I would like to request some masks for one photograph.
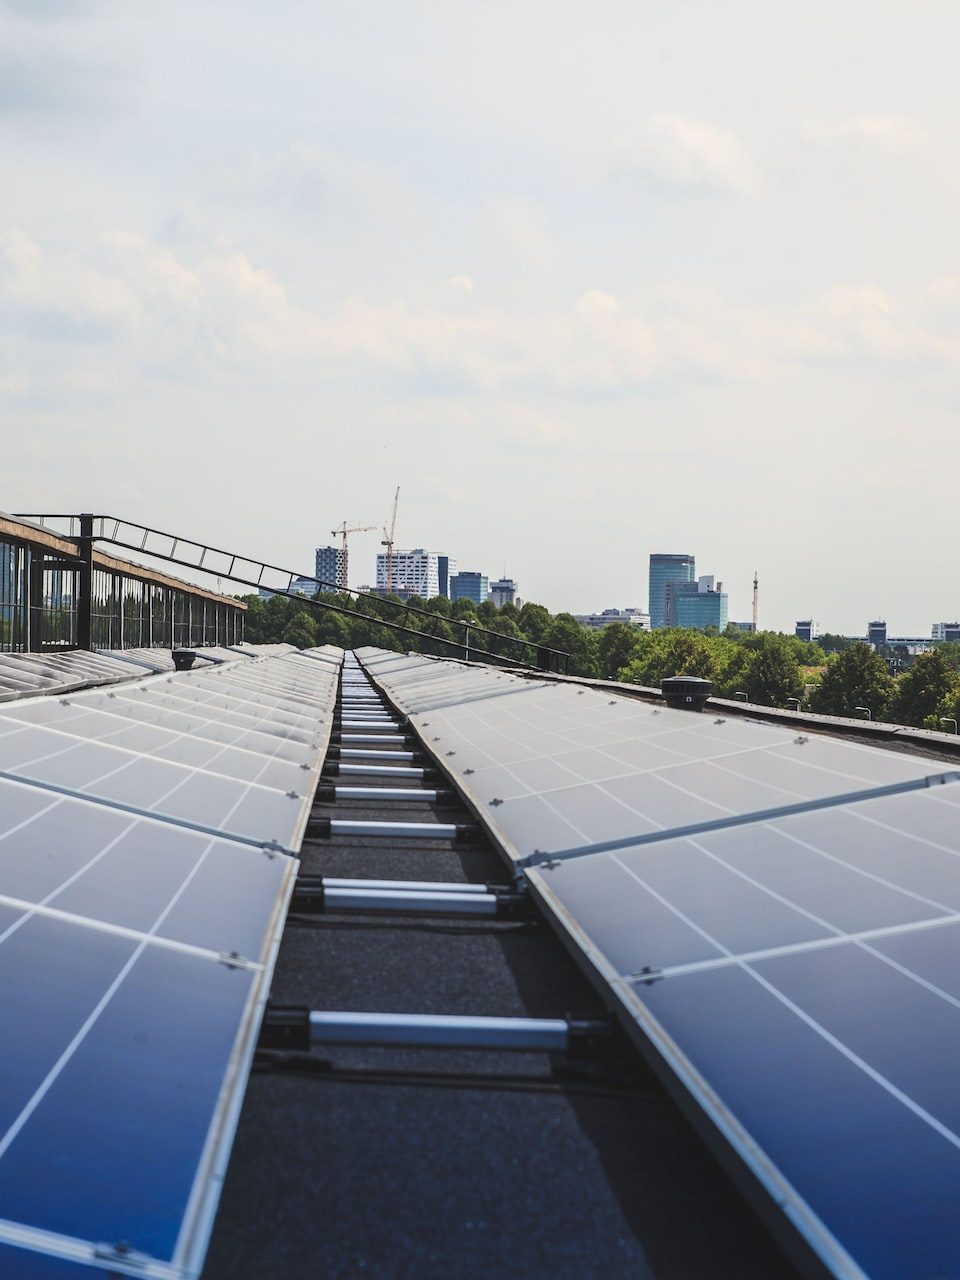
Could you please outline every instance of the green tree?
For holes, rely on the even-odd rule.
[[[741,687],[747,693],[748,701],[762,705],[781,707],[785,705],[788,698],[799,698],[803,691],[803,682],[799,664],[786,637],[782,637],[772,633],[763,633],[753,638],[757,642],[746,647],[747,663]]]
[[[464,597],[452,602],[451,617],[458,619],[468,619],[475,622],[478,621],[477,616],[476,607],[473,601]]]
[[[944,659],[952,670],[956,672],[960,672],[960,643],[952,641],[937,645],[937,651],[943,655]]]
[[[519,625],[526,636],[535,643],[542,643],[543,639],[553,622],[552,616],[544,606],[527,601],[520,610]]]
[[[939,727],[939,716],[947,714],[951,701],[956,698],[960,685],[948,656],[939,648],[918,654],[909,670],[897,679],[895,692],[890,707],[890,717],[896,723],[921,727],[925,721],[932,720],[935,727]]]
[[[313,648],[317,642],[316,625],[313,619],[304,611],[295,611],[283,631],[282,638],[284,643],[294,645],[299,649]]]
[[[637,652],[641,643],[637,629],[620,622],[616,622],[603,627],[599,632],[596,645],[599,674],[606,679],[616,679],[619,671],[629,663]]]
[[[484,641],[484,647],[488,647],[491,651],[514,661],[527,662],[531,660],[533,656],[530,650],[523,644],[510,642],[524,640],[525,638],[516,621],[511,618],[498,617],[495,622],[493,628],[499,635],[507,638],[499,639],[493,636],[481,636],[480,639]]]
[[[658,630],[650,634],[649,641],[642,644],[637,656],[620,672],[620,680],[657,688],[663,678],[676,675],[693,675],[713,680],[717,676],[713,650],[717,640],[710,641],[697,631],[675,628]]]
[[[824,633],[815,642],[823,653],[837,653],[842,652],[859,642],[838,634]]]
[[[350,639],[350,631],[347,619],[331,611],[324,611],[319,613],[314,622],[317,645],[333,645],[343,648],[349,647]]]
[[[566,652],[569,656],[569,674],[589,677],[598,675],[595,635],[583,626],[570,614],[561,612],[556,616],[540,642],[546,646]]]
[[[457,656],[456,650],[452,647],[452,643],[436,643],[436,640],[460,643],[462,636],[462,627],[452,627],[439,613],[430,619],[421,619],[420,622],[424,639],[421,643],[423,652],[443,657]]]
[[[858,717],[857,706],[866,707],[874,720],[884,719],[894,688],[894,683],[883,660],[864,641],[857,641],[839,653],[828,662],[820,684],[811,697],[811,709],[817,713],[848,717]]]

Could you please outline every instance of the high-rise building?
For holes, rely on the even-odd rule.
[[[887,626],[885,621],[881,620],[871,621],[868,625],[868,633],[867,637],[869,644],[875,647],[885,645],[887,641]]]
[[[931,636],[933,640],[940,641],[950,641],[955,642],[960,641],[960,622],[939,622],[932,625]]]
[[[489,598],[499,610],[506,604],[516,604],[518,596],[518,585],[513,579],[502,578],[489,584]]]
[[[392,559],[392,587],[427,599],[440,594],[439,567],[440,555],[420,548],[409,550],[394,549]],[[377,553],[377,589],[382,591],[387,589],[386,553]]]
[[[804,620],[798,620],[795,624],[795,635],[802,640],[809,641],[815,640],[820,634],[820,626],[814,619],[806,619]]]
[[[695,557],[691,555],[677,554],[651,554],[649,561],[649,611],[651,629],[657,629],[669,625],[667,609],[667,583],[693,583],[695,578]]]
[[[463,598],[469,599],[476,604],[482,603],[488,598],[489,590],[488,577],[478,572],[461,571],[450,578],[451,592],[450,597],[453,601]]]
[[[726,629],[728,618],[728,599],[722,588],[722,583],[714,584],[714,577],[707,575],[700,578],[696,583],[670,582],[666,586],[667,606],[667,625],[698,630],[712,627],[722,632]]]
[[[449,581],[451,573],[456,571],[456,563],[447,555],[438,555],[438,594],[442,596],[449,597],[450,591]]]
[[[345,587],[344,576],[344,553],[342,548],[335,546],[317,547],[315,554],[315,577],[326,583],[335,585],[325,585],[318,588],[322,591],[335,591],[341,583]]]

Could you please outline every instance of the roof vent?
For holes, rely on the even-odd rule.
[[[194,650],[188,649],[175,649],[171,652],[176,671],[186,671],[191,669],[197,656]]]
[[[676,709],[701,712],[712,691],[712,684],[709,680],[692,676],[675,676],[661,679],[661,691],[667,706]]]

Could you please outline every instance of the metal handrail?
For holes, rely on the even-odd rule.
[[[190,539],[183,538],[134,522],[107,515],[85,515],[84,519],[92,521],[93,539],[248,586],[306,601],[312,605],[398,631],[426,638],[442,646],[502,662],[510,662],[510,658],[471,645],[471,637],[480,634],[535,653],[538,667],[545,669],[555,657],[557,670],[569,671],[569,653],[521,637],[508,636],[468,620],[452,618],[398,601],[386,600],[381,596],[346,588],[313,575],[300,574],[250,557],[246,557]],[[304,596],[290,588],[295,580],[318,583],[318,587],[331,587],[338,593],[373,601],[382,605],[463,629],[463,640],[455,641],[387,620],[376,614],[368,614]],[[13,518],[36,521],[40,525],[49,520],[69,520],[69,531],[64,537],[80,538],[80,514],[34,514],[16,513]],[[264,583],[264,574],[276,574],[288,581],[286,587]],[[176,553],[181,549],[195,548],[200,559],[188,559]],[[164,540],[169,545],[166,550],[149,546],[151,537]],[[120,532],[128,529],[141,536],[139,542],[122,538]],[[255,578],[238,571],[237,565],[259,571]],[[207,556],[223,558],[223,564],[215,565],[207,562]],[[517,660],[513,665],[528,666],[534,665]]]

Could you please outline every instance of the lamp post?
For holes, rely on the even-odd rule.
[[[746,692],[742,691],[735,691],[733,695],[734,698],[745,702],[748,700]]]
[[[864,717],[868,720],[872,720],[872,714],[869,708],[862,706],[857,706],[853,709],[857,712],[864,713]]]
[[[800,698],[796,697],[790,697],[786,699],[786,709],[790,709],[790,703],[796,703],[796,711],[798,714],[801,710],[802,703]]]
[[[953,732],[955,736],[958,732],[958,722],[956,718],[946,717],[939,717],[939,724],[946,724],[948,723],[953,725]]]

